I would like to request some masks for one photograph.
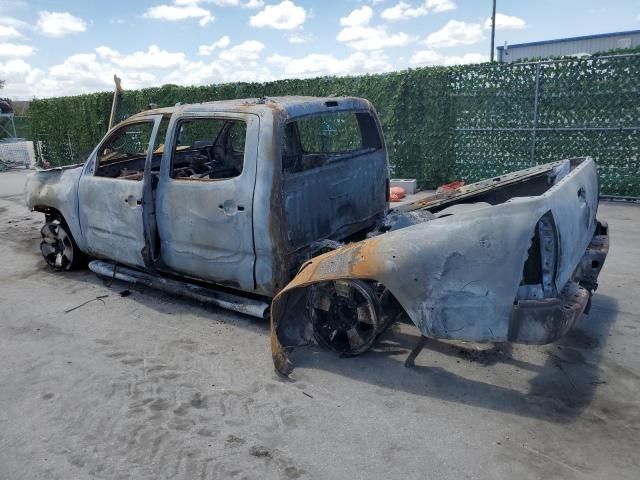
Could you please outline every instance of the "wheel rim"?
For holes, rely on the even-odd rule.
[[[42,240],[40,247],[43,257],[50,266],[57,269],[69,269],[72,263],[74,256],[74,248],[72,240],[60,223],[53,222],[45,224],[41,230]]]
[[[377,298],[371,288],[364,282],[357,280],[324,282],[313,286],[311,291],[310,302],[310,311],[316,340],[324,346],[344,356],[353,356],[364,352],[372,345],[377,335],[379,327],[379,311]]]

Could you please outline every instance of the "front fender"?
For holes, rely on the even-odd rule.
[[[78,217],[77,190],[79,180],[81,176],[83,167],[78,166],[58,168],[46,170],[38,170],[28,175],[25,184],[24,190],[25,204],[31,210],[38,210],[53,209],[60,212],[68,226],[74,239],[81,250],[86,251]]]

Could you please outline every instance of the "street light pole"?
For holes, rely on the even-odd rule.
[[[493,7],[491,21],[491,45],[490,60],[493,64],[494,60],[494,50],[495,34],[496,12],[496,0],[493,0]]]

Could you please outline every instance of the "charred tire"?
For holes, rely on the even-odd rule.
[[[381,329],[381,318],[379,301],[373,289],[365,282],[358,280],[336,280],[316,284],[311,286],[309,306],[311,319],[314,331],[314,336],[318,343],[342,356],[353,356],[361,354],[371,347]]]
[[[41,231],[42,241],[40,245],[40,249],[43,257],[49,266],[58,271],[70,271],[81,267],[86,261],[86,257],[79,249],[66,224],[58,219],[54,219],[46,222]]]

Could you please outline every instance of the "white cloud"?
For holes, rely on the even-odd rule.
[[[427,15],[428,11],[426,4],[415,7],[405,2],[402,1],[394,6],[386,9],[382,12],[381,16],[383,19],[392,21],[409,19]]]
[[[189,62],[168,74],[162,81],[166,82],[187,85],[247,81],[267,81],[275,78],[264,62],[260,60],[260,54],[265,47],[261,42],[250,40],[223,51],[219,54],[217,58],[209,62],[200,61],[194,62]]]
[[[106,46],[100,46],[95,49],[95,50],[101,58],[110,59],[116,58],[120,57],[120,53]]]
[[[232,63],[237,63],[255,60],[259,58],[260,53],[265,47],[264,43],[254,40],[249,40],[223,51],[219,55],[219,59]]]
[[[73,55],[64,60],[63,63],[52,66],[47,71],[32,88],[37,89],[35,93],[40,96],[65,95],[109,90],[113,90],[113,75],[118,68],[109,62],[101,62],[95,53]],[[128,70],[124,79],[124,86],[129,89],[140,88],[151,84],[156,81],[156,77],[148,71],[138,72],[134,70]]]
[[[467,53],[461,56],[445,56],[433,50],[428,49],[414,52],[410,59],[410,66],[443,65],[447,65],[445,66],[487,62],[488,60],[487,56],[479,53]]]
[[[230,39],[228,36],[224,36],[215,42],[209,45],[201,45],[199,48],[199,55],[206,56],[211,55],[215,49],[222,49],[227,47],[230,43]]]
[[[393,68],[386,55],[382,52],[356,52],[343,59],[338,58],[331,54],[310,54],[304,57],[291,59],[284,68],[284,72],[285,76],[294,77],[307,77],[331,75],[348,75],[362,73],[369,73],[389,71]]]
[[[49,68],[49,72],[53,78],[62,81],[72,81],[77,80],[79,84],[86,80],[90,80],[90,83],[98,87],[104,85],[109,85],[112,77],[110,71],[105,71],[105,66],[99,63],[95,54],[91,53],[76,54],[66,58],[62,64],[55,65]],[[104,75],[94,75],[97,70],[104,71]]]
[[[344,27],[337,36],[337,40],[344,43],[351,48],[361,51],[368,50],[381,50],[390,47],[404,46],[413,41],[405,32],[392,33],[388,33],[385,26],[369,26],[373,13],[372,9],[366,5],[350,12],[348,16],[340,18],[340,24]]]
[[[307,43],[310,39],[312,37],[298,33],[291,33],[287,35],[287,39],[289,43],[296,44],[300,44]]]
[[[521,18],[515,16],[511,16],[499,13],[496,13],[496,30],[503,30],[514,29],[512,30],[522,29],[526,27],[526,22]],[[490,16],[486,20],[484,25],[485,29],[490,29],[492,24]]]
[[[41,70],[33,68],[32,66],[22,59],[12,59],[4,63],[0,63],[0,70],[5,81],[5,88],[2,94],[11,97],[19,96],[24,97],[33,96],[33,86],[40,78],[42,74]]]
[[[488,58],[487,56],[479,53],[467,53],[461,56],[449,56],[444,59],[444,65],[454,65],[469,64],[487,62]]]
[[[250,40],[220,51],[217,57],[211,61],[190,61],[183,52],[168,52],[152,44],[145,50],[124,53],[104,45],[97,48],[92,52],[73,55],[45,70],[40,70],[32,67],[22,59],[12,59],[0,64],[0,71],[7,82],[3,95],[36,96],[40,97],[70,95],[99,91],[112,91],[114,73],[123,78],[123,86],[127,89],[134,89],[171,83],[183,85],[205,84],[238,81],[268,81],[276,78],[270,70],[274,63],[261,60],[260,56],[265,47],[261,42]],[[227,42],[218,40],[222,46]]]
[[[431,10],[437,13],[453,10],[457,8],[457,6],[455,2],[451,0],[426,0],[426,7]]]
[[[163,78],[162,83],[173,83],[181,85],[196,85],[216,83],[238,82],[242,81],[253,82],[263,82],[275,79],[266,66],[257,64],[249,65],[245,64],[231,65],[218,61],[207,63],[199,61],[187,64],[178,71],[171,72],[168,76]]]
[[[405,20],[425,16],[431,11],[438,13],[456,9],[456,4],[450,0],[423,0],[422,2],[415,5],[404,1],[401,1],[392,7],[387,8],[382,12],[381,17],[386,20],[392,21]]]
[[[435,48],[444,47],[451,47],[461,45],[468,45],[476,43],[484,39],[484,35],[480,24],[461,22],[463,21],[450,20],[446,25],[439,30],[428,35],[424,43],[429,47]]]
[[[340,18],[340,25],[347,27],[351,27],[364,25],[368,24],[373,14],[373,10],[368,6],[363,6],[363,7],[356,9],[352,11],[345,17]]]
[[[8,25],[1,25],[0,23],[0,39],[4,39],[17,38],[22,37],[22,35],[14,26]]]
[[[337,40],[344,43],[355,50],[380,50],[386,48],[403,46],[409,44],[414,40],[405,33],[401,32],[391,34],[387,32],[386,28],[382,26],[373,27],[369,26],[354,26],[342,28],[337,37]]]
[[[281,67],[286,66],[292,59],[292,58],[288,56],[284,56],[276,53],[266,59],[267,62]]]
[[[162,20],[167,21],[179,21],[193,18],[198,19],[201,26],[204,26],[211,22],[213,22],[215,18],[209,10],[201,7],[196,3],[178,4],[182,0],[177,0],[175,5],[158,5],[148,8],[143,15],[145,18]]]
[[[240,4],[239,0],[211,0],[211,2],[217,5],[222,7],[231,6],[237,6]]]
[[[6,43],[0,43],[0,57],[26,57],[32,55],[35,51],[34,47],[28,45],[5,42]]]
[[[422,51],[417,51],[412,55],[410,60],[411,64],[415,66],[426,65],[430,65],[435,64],[442,61],[442,56],[438,53],[433,50],[420,50]]]
[[[151,69],[170,69],[186,63],[186,57],[184,53],[180,52],[169,52],[161,49],[156,45],[150,45],[146,51],[139,51],[126,55],[124,55],[108,47],[103,46],[96,48],[96,51],[101,58],[106,59],[118,66],[129,69],[142,69],[146,70]]]
[[[250,17],[250,25],[254,27],[261,28],[266,27],[283,30],[295,29],[303,24],[307,18],[307,14],[304,8],[296,5],[291,0],[283,0],[280,4],[274,5],[269,5],[255,15]]]
[[[0,19],[0,25],[11,26],[12,26],[16,28],[28,28],[30,25],[26,22],[13,17],[5,16],[1,16]]]
[[[198,5],[204,3],[212,3],[218,6],[224,7],[231,6],[238,6],[241,2],[238,0],[174,0],[173,4],[180,6]]]
[[[260,8],[264,6],[264,1],[262,0],[249,0],[249,1],[241,6],[244,8],[252,9],[256,8]]]
[[[43,35],[54,37],[61,37],[70,34],[84,32],[87,28],[86,22],[81,18],[74,16],[67,12],[58,12],[40,11],[38,14],[38,20],[35,28]]]

